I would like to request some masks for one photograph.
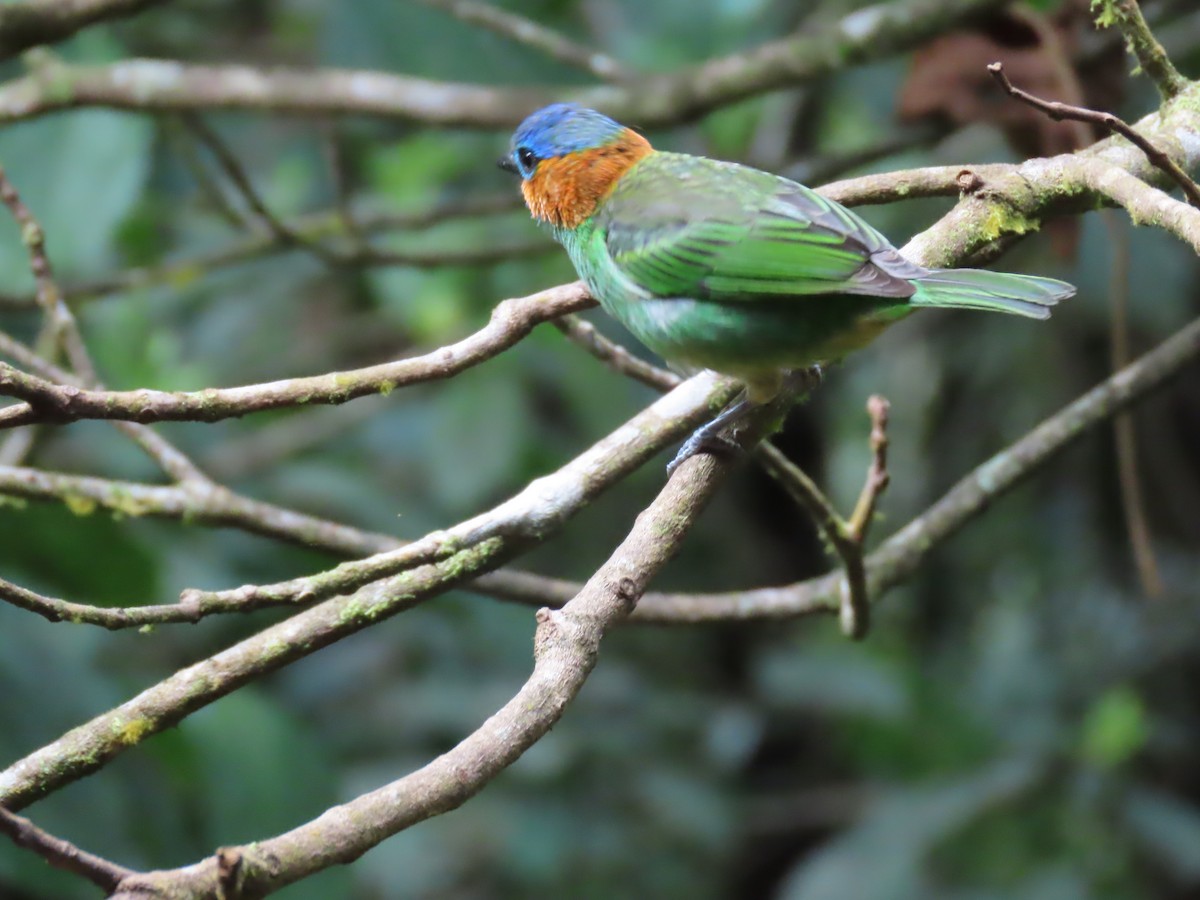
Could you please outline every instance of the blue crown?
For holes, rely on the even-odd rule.
[[[571,103],[556,103],[538,110],[525,119],[517,129],[512,138],[512,149],[527,148],[539,159],[551,158],[607,144],[626,130],[623,126],[597,111]]]

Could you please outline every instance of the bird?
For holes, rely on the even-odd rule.
[[[654,149],[644,136],[595,110],[571,103],[554,103],[531,113],[515,130],[500,167],[520,176],[522,194],[532,217],[549,228],[600,305],[642,343],[682,373],[707,369],[735,378],[745,387],[741,398],[693,433],[667,469],[669,473],[694,453],[719,450],[731,444],[721,433],[761,405],[774,402],[919,308],[983,309],[1045,320],[1053,306],[1076,293],[1072,284],[1051,278],[974,269],[927,268],[905,258],[886,237],[851,210],[794,181],[741,164]]]

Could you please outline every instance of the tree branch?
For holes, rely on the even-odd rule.
[[[345,261],[317,241],[309,241],[276,216],[254,188],[249,176],[221,137],[197,113],[189,112],[182,116],[183,124],[209,152],[252,212],[258,225],[270,234],[279,246],[285,248],[298,248],[309,252],[328,265],[336,267]]]
[[[603,336],[592,324],[574,315],[568,315],[555,320],[553,324],[569,340],[599,360],[614,371],[660,391],[669,391],[684,380],[671,372],[637,358],[624,347]]]
[[[444,11],[466,24],[480,26],[512,41],[537,50],[553,60],[569,66],[582,69],[600,80],[620,81],[628,77],[618,61],[607,55],[578,43],[534,21],[494,6],[472,0],[419,0],[427,6]]]
[[[161,5],[166,0],[25,0],[0,5],[0,60],[9,59],[34,46],[58,42],[88,26],[104,20],[128,17],[154,6]]]
[[[536,480],[492,512],[449,530],[463,542],[449,556],[366,586],[352,594],[330,599],[176,674],[115,709],[75,729],[0,773],[0,803],[14,810],[103,766],[114,756],[250,680],[263,675],[502,564],[516,552],[548,538],[603,490],[644,463],[649,457],[709,417],[712,405],[725,406],[736,392],[736,384],[706,372],[687,381],[557,471]],[[505,525],[514,525],[520,540],[505,533]]]
[[[539,609],[534,644],[535,666],[527,682],[509,702],[451,750],[406,777],[329,810],[308,823],[276,837],[238,848],[240,863],[237,888],[242,894],[259,897],[335,864],[350,862],[388,837],[423,820],[458,807],[522,755],[557,722],[596,664],[600,644],[607,631],[631,613],[649,582],[676,553],[689,529],[735,461],[699,454],[682,463],[655,500],[637,519],[628,536],[574,597],[559,610]],[[214,856],[189,867],[132,876],[121,884],[113,900],[212,896],[218,879],[219,859]],[[753,442],[760,438],[768,416],[762,415],[738,440]]]
[[[52,866],[80,876],[108,892],[115,890],[121,882],[135,875],[133,871],[81,850],[68,841],[54,836],[35,825],[29,820],[0,807],[0,831],[7,835],[17,846],[31,851],[41,857]]]
[[[187,284],[206,273],[292,249],[279,243],[272,234],[264,233],[242,237],[217,250],[174,259],[151,266],[136,267],[93,280],[64,285],[60,292],[73,304],[127,291],[155,286]],[[355,225],[364,233],[425,229],[450,220],[511,212],[521,206],[519,194],[506,193],[472,197],[438,204],[426,209],[391,212],[370,212],[357,215]],[[404,257],[404,264],[419,268],[440,265],[465,265],[495,262],[509,258],[504,247],[472,248],[464,251],[450,250],[393,253],[398,259]],[[340,211],[331,210],[298,216],[285,224],[309,242],[329,237],[349,236]],[[19,310],[36,308],[36,296],[0,293],[0,309]],[[552,249],[553,243],[541,242],[544,247]]]
[[[1097,111],[1056,101],[1046,101],[1014,86],[1003,69],[1002,62],[992,62],[986,69],[1009,95],[1044,113],[1054,121],[1071,120],[1099,125],[1124,137],[1144,152],[1150,162],[1181,187],[1190,204],[1200,208],[1200,188],[1171,158],[1118,117],[1110,113]]]
[[[923,514],[898,531],[866,559],[868,588],[873,597],[912,576],[933,549],[988,508],[993,500],[1014,487],[1085,432],[1108,419],[1200,357],[1200,319],[1196,320],[1037,426],[1031,432],[969,473]],[[712,594],[665,594],[645,598],[630,620],[664,624],[791,617],[838,610],[840,573],[831,574],[785,587]]]
[[[870,627],[870,599],[863,558],[865,540],[878,497],[886,488],[888,481],[886,462],[888,403],[876,394],[869,399],[867,407],[872,422],[871,441],[873,461],[852,517],[848,520],[842,518],[825,495],[809,477],[772,445],[764,444],[755,449],[757,459],[814,521],[828,545],[842,561],[845,571],[841,594],[841,626],[844,634],[855,640],[864,639]]]
[[[393,389],[424,381],[445,379],[491,358],[524,338],[538,324],[563,314],[588,308],[595,304],[581,283],[576,282],[543,291],[528,297],[500,302],[493,310],[488,325],[465,339],[421,356],[354,370],[239,387],[174,393],[146,389],[131,391],[95,391],[54,384],[0,362],[0,393],[26,402],[0,410],[0,428],[41,421],[68,422],[83,418],[145,422],[174,420],[214,421],[260,411],[309,404],[339,404],[365,395],[390,393]]]
[[[497,128],[510,128],[538,106],[568,98],[603,110],[626,122],[643,127],[685,122],[713,109],[764,93],[811,81],[848,64],[883,58],[910,48],[953,25],[1005,4],[1005,0],[901,0],[862,8],[840,19],[749,50],[663,75],[648,76],[632,85],[608,85],[579,90],[508,88],[445,82],[372,71],[271,69],[232,65],[201,66],[162,60],[130,60],[102,66],[75,66],[56,62],[28,76],[0,85],[0,124],[85,105],[150,112],[214,109],[266,110],[303,116],[353,114],[395,117],[432,124]]]

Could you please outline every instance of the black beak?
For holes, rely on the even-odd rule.
[[[506,156],[499,159],[497,162],[498,167],[513,174],[520,174],[519,170],[515,162],[511,158]]]

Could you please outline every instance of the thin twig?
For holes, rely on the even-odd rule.
[[[840,607],[842,632],[853,639],[865,638],[870,622],[870,599],[864,563],[864,543],[878,497],[886,488],[889,478],[886,465],[888,403],[884,398],[874,394],[868,401],[867,408],[872,421],[871,440],[873,460],[853,515],[848,521],[841,517],[828,499],[805,473],[774,446],[765,443],[756,448],[755,455],[766,471],[778,480],[793,499],[809,513],[829,545],[842,561],[845,571]]]
[[[234,206],[223,187],[201,157],[198,142],[192,133],[185,133],[184,122],[168,118],[164,129],[177,146],[175,151],[194,180],[200,195],[197,207],[203,211],[211,210],[232,229],[239,232],[245,230],[260,238],[271,238],[273,244],[283,247],[267,232],[263,232],[256,228],[254,221],[243,212]]]
[[[1133,414],[1125,410],[1113,419],[1114,436],[1120,493],[1127,531],[1142,589],[1148,598],[1159,598],[1165,590],[1152,545],[1137,460],[1137,445]],[[1128,234],[1114,212],[1105,210],[1102,215],[1109,232],[1112,267],[1110,287],[1112,319],[1110,330],[1110,358],[1112,371],[1118,371],[1130,363],[1131,356],[1128,315],[1130,247]]]
[[[1055,121],[1067,119],[1091,123],[1101,126],[1124,137],[1145,153],[1150,162],[1166,174],[1181,187],[1190,204],[1200,208],[1200,188],[1174,160],[1118,117],[1112,114],[1054,101],[1043,100],[1013,85],[1004,71],[1002,62],[995,62],[987,65],[987,70],[1008,94],[1045,114]]]
[[[20,230],[22,242],[26,248],[29,259],[29,267],[35,281],[37,301],[51,327],[55,341],[62,349],[70,365],[86,383],[96,382],[96,373],[73,316],[63,300],[53,274],[53,270],[46,251],[44,231],[40,223],[23,201],[4,169],[0,166],[0,199],[8,208]]]
[[[876,393],[867,400],[867,411],[871,421],[870,444],[872,455],[872,462],[853,513],[847,524],[850,535],[857,543],[862,543],[873,520],[878,499],[888,486],[890,478],[887,468],[887,455],[888,443],[887,428],[890,409],[889,400]]]
[[[35,371],[42,371],[61,384],[99,389],[103,388],[74,316],[63,299],[46,252],[44,231],[37,219],[21,199],[15,187],[0,166],[0,196],[21,228],[22,239],[28,250],[30,269],[35,279],[37,298],[46,315],[45,341],[39,339],[39,348],[45,343],[52,349],[60,345],[75,374],[65,372],[0,331],[0,351],[14,357]],[[115,427],[129,437],[173,478],[206,484],[208,480],[187,457],[162,438],[143,426],[129,422],[118,422]],[[17,444],[5,443],[4,463],[12,465],[19,460],[32,444],[32,432],[16,437]]]
[[[326,122],[323,127],[321,145],[334,196],[334,209],[338,219],[351,245],[351,255],[357,258],[358,254],[366,245],[366,235],[354,213],[352,203],[349,172],[339,132],[334,122]]]
[[[188,111],[182,115],[182,120],[187,127],[208,150],[251,210],[259,224],[269,232],[280,245],[299,248],[311,253],[328,265],[336,267],[346,264],[347,260],[318,241],[309,241],[273,213],[255,189],[248,175],[224,140],[197,114]]]
[[[145,423],[165,420],[214,421],[260,411],[309,404],[340,404],[362,396],[389,393],[396,388],[427,381],[445,379],[493,357],[527,336],[535,326],[565,313],[583,310],[595,304],[581,283],[575,282],[523,298],[503,301],[493,309],[488,325],[462,340],[420,356],[350,371],[230,388],[213,388],[192,392],[86,390],[54,384],[0,362],[0,394],[27,401],[0,410],[0,429],[39,421],[66,422],[82,419],[126,420]]]
[[[593,324],[574,315],[568,315],[555,320],[553,324],[569,340],[602,362],[615,372],[622,374],[650,387],[662,391],[671,390],[683,380],[673,373],[638,358],[626,348],[602,335]]]
[[[113,891],[125,879],[134,875],[133,871],[80,849],[68,841],[50,834],[28,820],[0,806],[0,831],[5,834],[18,846],[31,851],[53,866],[84,878],[107,892]]]
[[[445,11],[464,23],[483,27],[507,39],[539,51],[558,62],[586,71],[601,80],[620,81],[629,77],[620,63],[611,57],[576,42],[551,29],[529,19],[491,5],[471,0],[419,0],[427,6]]]
[[[114,427],[135,442],[165,473],[178,482],[188,482],[207,485],[211,483],[207,476],[184,454],[147,426],[131,422],[113,421]],[[0,355],[9,356],[30,371],[58,384],[78,387],[85,385],[82,379],[57,367],[6,333],[0,331]],[[5,457],[0,462],[10,466],[17,465],[18,460]],[[102,382],[92,385],[102,388]]]

